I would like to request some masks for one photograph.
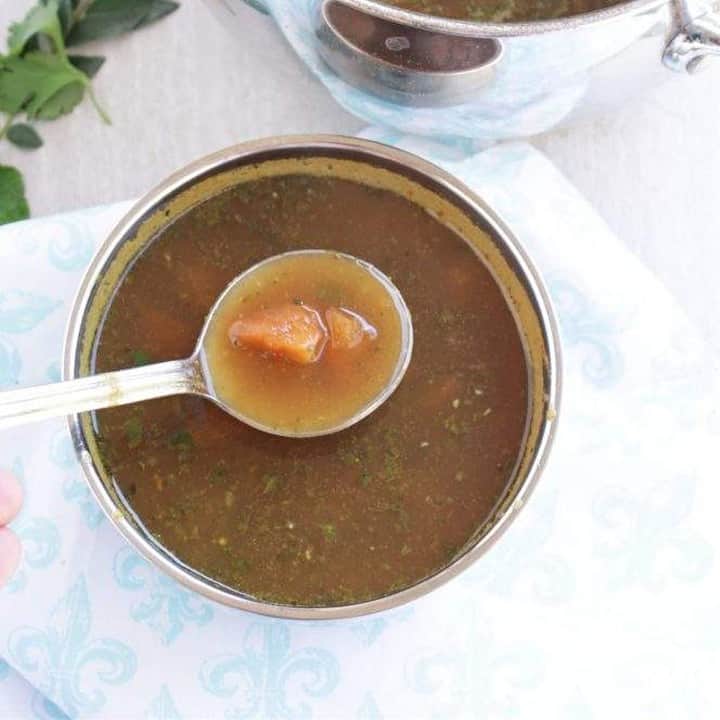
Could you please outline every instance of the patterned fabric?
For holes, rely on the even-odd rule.
[[[481,193],[517,233],[547,279],[562,326],[565,372],[559,436],[548,467],[527,507],[493,550],[463,575],[412,605],[369,618],[309,624],[265,619],[212,604],[158,573],[124,543],[89,496],[61,420],[1,433],[0,467],[19,476],[28,500],[14,526],[26,548],[22,567],[0,596],[0,718],[80,718],[368,720],[512,718],[574,720],[614,717],[671,720],[720,717],[720,700],[714,690],[720,659],[719,495],[714,450],[720,437],[717,389],[711,385],[711,364],[703,346],[671,298],[613,236],[557,171],[528,145],[512,144],[467,157],[463,145],[439,146],[378,131],[372,137],[405,146],[437,160]],[[0,230],[0,385],[5,388],[57,379],[64,325],[76,286],[93,250],[127,204],[9,226]],[[16,673],[26,677],[38,692],[29,692]]]

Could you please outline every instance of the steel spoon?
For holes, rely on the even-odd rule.
[[[0,393],[0,429],[45,419],[180,394],[193,394],[205,397],[242,422],[265,432],[286,437],[312,437],[331,434],[350,427],[376,410],[394,391],[402,380],[411,358],[413,342],[413,333],[410,313],[400,293],[388,277],[368,263],[348,255],[325,250],[301,250],[271,257],[250,268],[234,279],[221,294],[208,314],[194,351],[189,358],[99,374],[68,381],[8,391]],[[207,359],[205,343],[211,324],[223,302],[236,286],[263,265],[283,257],[304,254],[328,254],[358,263],[383,285],[393,300],[401,321],[402,340],[400,353],[393,373],[384,387],[373,399],[353,415],[329,427],[310,431],[298,431],[280,430],[258,422],[227,405],[215,392]]]

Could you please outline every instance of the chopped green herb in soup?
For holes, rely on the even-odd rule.
[[[617,0],[383,0],[388,4],[408,10],[450,18],[488,22],[524,22],[558,18],[580,14],[604,8],[617,4]]]
[[[294,249],[325,248],[362,257],[390,276],[406,300],[413,317],[415,344],[412,362],[397,392],[369,418],[345,432],[311,440],[284,439],[249,428],[202,399],[184,396],[98,412],[98,424],[105,463],[129,503],[152,535],[179,559],[203,573],[256,598],[298,605],[335,604],[371,599],[415,583],[445,566],[491,515],[508,484],[521,445],[527,413],[527,376],[524,352],[514,318],[492,276],[464,241],[421,207],[395,193],[348,180],[295,174],[252,180],[203,203],[164,228],[134,264],[114,295],[100,335],[96,364],[101,371],[190,356],[208,310],[230,280],[264,258]],[[346,317],[325,317],[343,338],[356,337]],[[316,291],[311,301],[335,307],[336,297],[318,298]],[[371,341],[362,352],[373,352]]]

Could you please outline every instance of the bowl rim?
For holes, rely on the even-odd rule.
[[[387,4],[387,0],[337,0],[341,3],[388,21],[428,31],[482,39],[526,36],[579,28],[597,23],[610,21],[625,15],[650,11],[670,4],[669,0],[626,0],[607,7],[575,15],[559,18],[521,22],[506,22],[498,23],[450,18],[403,9]]]
[[[204,579],[197,571],[193,573],[170,555],[161,552],[142,536],[115,501],[98,473],[86,444],[79,414],[67,416],[67,421],[74,449],[91,492],[111,523],[131,546],[153,565],[188,588],[222,604],[264,615],[285,619],[324,620],[357,617],[391,609],[421,597],[456,576],[488,551],[506,530],[526,503],[545,466],[555,438],[562,393],[562,365],[559,329],[550,297],[541,276],[521,244],[499,215],[461,181],[438,166],[407,151],[369,140],[337,135],[287,135],[256,140],[231,146],[201,158],[178,170],[136,202],[117,223],[96,251],[76,293],[65,331],[62,374],[64,380],[75,378],[85,313],[107,261],[143,218],[157,209],[169,195],[203,177],[268,151],[302,152],[353,152],[362,161],[382,160],[410,169],[467,206],[486,223],[504,251],[508,252],[532,299],[547,347],[545,379],[546,409],[534,454],[514,498],[485,534],[446,567],[400,591],[367,601],[327,607],[283,605],[247,597]]]

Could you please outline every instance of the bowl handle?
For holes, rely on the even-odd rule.
[[[663,62],[665,66],[675,71],[693,74],[708,66],[707,59],[711,56],[720,55],[720,15],[714,12],[694,12],[689,0],[678,0],[678,11],[681,18],[682,26],[680,30],[670,41],[666,47],[663,56]]]

